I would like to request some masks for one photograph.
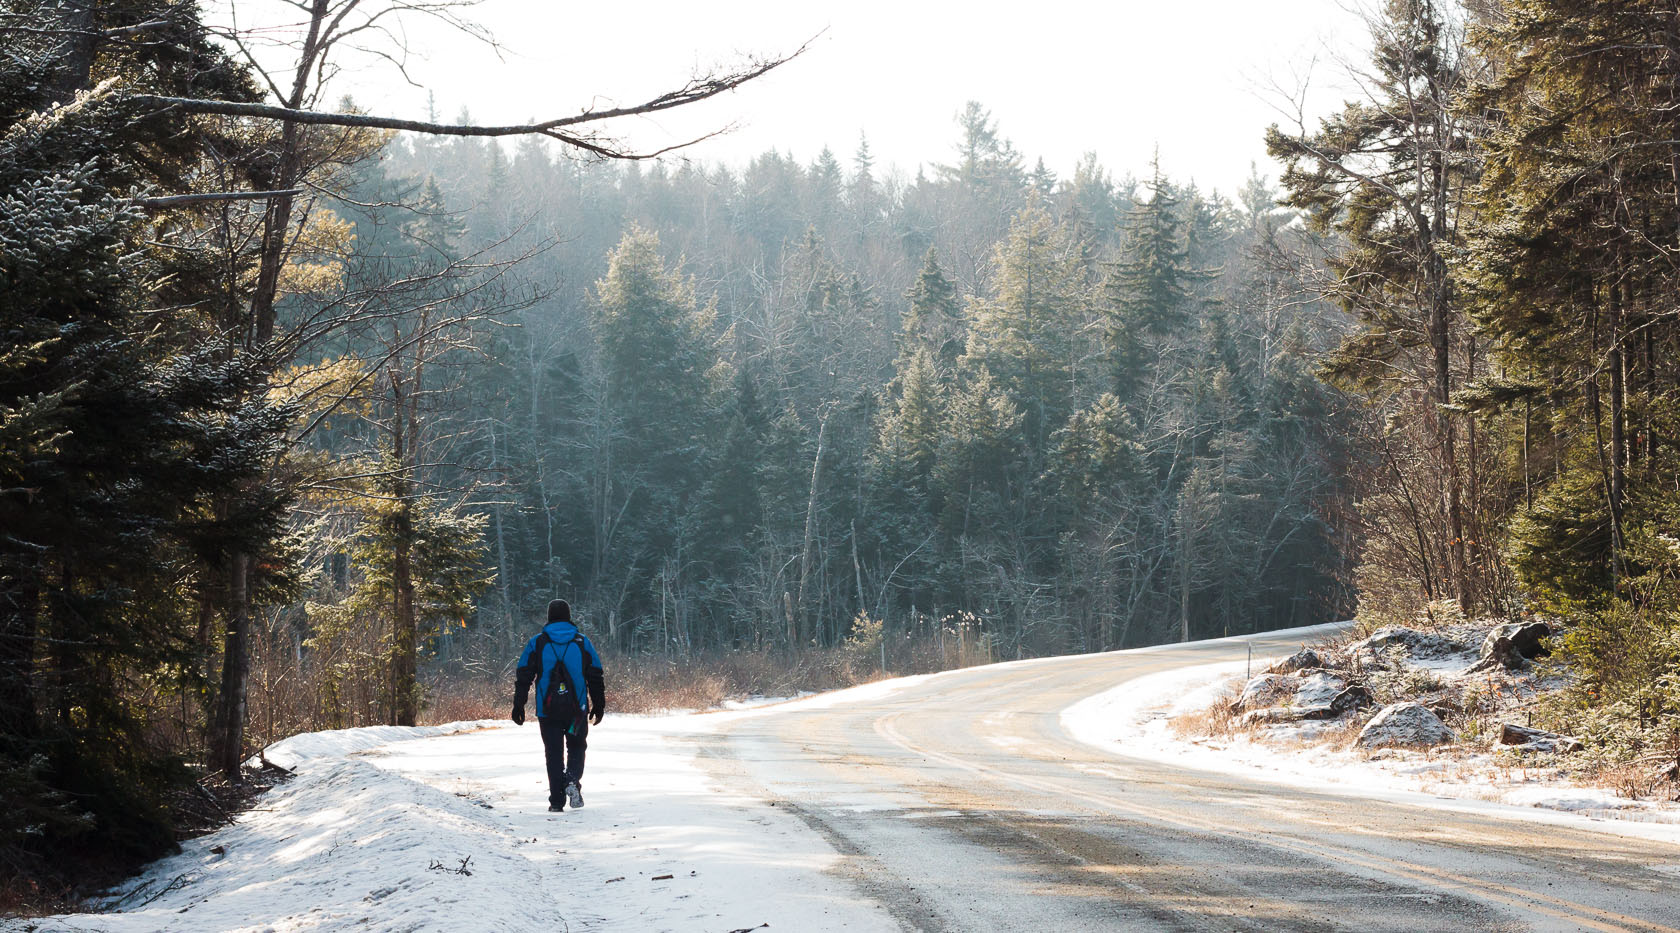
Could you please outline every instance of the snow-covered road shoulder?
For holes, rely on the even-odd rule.
[[[1065,731],[1080,742],[1123,756],[1320,791],[1587,828],[1633,837],[1680,842],[1680,808],[1620,798],[1607,791],[1545,778],[1545,772],[1498,766],[1489,755],[1463,759],[1424,752],[1393,752],[1378,758],[1308,742],[1274,745],[1242,736],[1227,739],[1179,738],[1169,724],[1178,716],[1205,709],[1243,679],[1248,661],[1181,668],[1136,678],[1066,708],[1060,716]],[[1255,656],[1251,670],[1263,670],[1273,659]],[[1296,732],[1307,731],[1321,724],[1301,723]]]
[[[508,890],[526,884],[530,865],[509,842],[502,822],[476,803],[397,776],[361,759],[319,757],[259,801],[260,807],[223,831],[187,842],[182,853],[158,863],[110,902],[111,913],[54,918],[41,924],[41,930],[151,931],[155,930],[254,931],[354,929],[394,929],[539,930],[569,911],[541,889],[509,899]],[[476,924],[441,924],[440,908],[453,916],[483,918]]]
[[[299,736],[266,750],[266,758],[297,766],[296,776],[265,796],[233,826],[184,844],[182,853],[159,862],[110,898],[107,912],[44,918],[21,929],[45,931],[357,931],[702,930],[892,930],[898,928],[880,908],[858,901],[845,884],[826,873],[840,857],[797,819],[759,800],[719,790],[695,762],[715,727],[707,716],[613,717],[590,734],[584,809],[550,814],[537,727],[484,722],[415,729],[384,727]]]

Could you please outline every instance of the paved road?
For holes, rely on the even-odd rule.
[[[963,671],[860,705],[814,710],[791,709],[741,720],[706,742],[701,753],[719,780],[761,793],[801,818],[845,855],[840,871],[862,894],[883,904],[906,929],[951,931],[1204,930],[1680,930],[1680,847],[1575,829],[1319,793],[1131,759],[1078,743],[1061,728],[1059,711],[1122,681],[1174,667],[1243,659],[1244,646],[1225,640],[1154,653],[1097,655]],[[1254,639],[1255,656],[1288,653],[1294,642],[1262,636]]]

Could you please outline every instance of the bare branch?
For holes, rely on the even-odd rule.
[[[606,158],[621,159],[646,159],[687,146],[727,131],[728,127],[687,142],[646,153],[636,153],[620,147],[616,141],[591,132],[568,132],[568,128],[585,126],[623,117],[653,114],[709,99],[761,76],[806,52],[815,37],[784,57],[755,61],[745,69],[720,75],[697,75],[679,88],[632,106],[585,110],[577,115],[528,124],[494,125],[451,124],[359,114],[297,109],[278,105],[194,98],[136,95],[129,99],[139,103],[193,113],[275,120],[287,123],[395,130],[433,135],[466,137],[545,136]]]
[[[305,193],[303,188],[269,191],[238,191],[197,193],[147,198],[134,198],[133,203],[149,210],[161,210],[188,204],[208,202],[263,199],[285,195],[293,196]]]

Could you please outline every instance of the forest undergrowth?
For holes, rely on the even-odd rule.
[[[685,657],[606,653],[603,658],[607,679],[608,714],[650,714],[717,709],[732,701],[787,698],[861,685],[892,677],[935,672],[991,662],[991,654],[984,649],[926,638],[894,645],[892,667],[883,668],[877,649],[849,645],[814,649],[794,655],[781,648],[700,651]],[[427,682],[427,701],[422,710],[422,724],[428,725],[467,720],[507,718],[512,702],[512,672],[488,676],[462,669],[435,673]]]

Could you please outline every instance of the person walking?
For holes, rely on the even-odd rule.
[[[515,699],[511,719],[517,725],[524,725],[529,691],[534,682],[538,697],[537,716],[544,748],[549,787],[549,811],[562,812],[568,802],[575,809],[585,806],[580,787],[584,768],[589,725],[600,723],[605,711],[604,674],[600,656],[588,638],[581,634],[571,620],[570,605],[561,598],[549,602],[545,627],[527,643],[516,668]]]

